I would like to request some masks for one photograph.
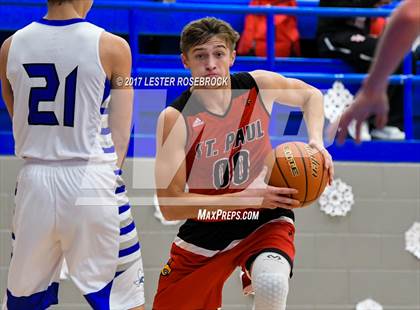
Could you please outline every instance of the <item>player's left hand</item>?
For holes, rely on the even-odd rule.
[[[309,145],[314,148],[321,152],[321,153],[324,158],[324,169],[327,171],[328,175],[328,184],[331,185],[333,181],[334,177],[334,167],[332,157],[323,144],[316,141],[309,141]]]

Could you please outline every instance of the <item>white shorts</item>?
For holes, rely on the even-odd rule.
[[[16,204],[12,228],[13,253],[10,265],[5,303],[5,309],[45,309],[58,302],[59,276],[64,257],[68,266],[69,277],[79,289],[93,309],[120,309],[125,310],[144,304],[144,276],[139,242],[124,184],[120,175],[121,171],[108,164],[89,164],[78,161],[48,162],[27,161],[19,174],[15,200]]]

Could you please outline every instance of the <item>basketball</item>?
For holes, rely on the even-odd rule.
[[[298,200],[302,203],[301,207],[307,206],[316,201],[323,192],[328,182],[328,174],[324,167],[324,158],[321,153],[316,149],[303,142],[289,142],[277,146],[266,158],[266,164],[268,167],[267,184],[278,187],[287,187],[297,189],[299,193],[292,195],[292,198]]]

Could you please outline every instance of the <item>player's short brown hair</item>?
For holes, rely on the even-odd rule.
[[[214,36],[218,36],[223,38],[226,42],[229,48],[233,51],[239,38],[239,34],[234,30],[230,24],[222,20],[212,17],[207,17],[192,21],[186,25],[183,29],[181,33],[180,46],[181,52],[185,54],[193,47],[198,45],[203,44],[210,40]]]

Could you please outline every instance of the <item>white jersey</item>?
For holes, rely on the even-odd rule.
[[[7,62],[7,77],[11,84],[14,96],[13,132],[15,141],[15,154],[22,158],[32,158],[46,160],[58,160],[79,159],[100,162],[111,162],[117,159],[108,124],[107,106],[109,102],[109,83],[99,58],[99,39],[104,30],[81,19],[76,19],[61,21],[53,21],[41,19],[18,31],[13,35]]]

